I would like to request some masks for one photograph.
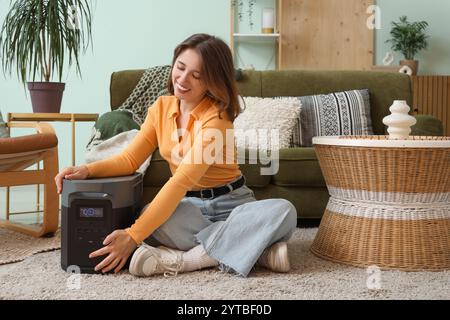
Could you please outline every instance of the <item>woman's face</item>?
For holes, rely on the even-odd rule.
[[[189,103],[197,103],[202,100],[207,90],[206,86],[202,78],[202,60],[199,54],[193,49],[186,49],[178,56],[173,67],[172,74],[172,81],[174,89],[174,95],[179,99]]]

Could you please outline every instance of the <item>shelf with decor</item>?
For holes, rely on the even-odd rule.
[[[272,1],[274,8],[257,8],[261,10],[261,15],[252,16],[252,20],[257,16],[261,16],[261,29],[254,33],[250,30],[240,31],[238,17],[243,14],[238,11],[243,9],[237,7],[242,6],[244,1],[231,1],[230,16],[231,16],[230,45],[235,61],[238,55],[236,45],[238,43],[274,43],[275,69],[280,69],[282,65],[282,35],[281,24],[282,18],[281,9],[283,0]],[[247,0],[247,4],[251,6],[252,0]],[[250,26],[254,25],[253,21],[249,21]],[[249,13],[250,9],[245,12]]]
[[[266,34],[262,34],[264,33],[258,34],[245,34],[235,33],[233,34],[235,42],[236,41],[259,41],[272,40],[276,40],[280,37],[280,33]]]

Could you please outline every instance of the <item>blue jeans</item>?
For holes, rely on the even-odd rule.
[[[222,271],[235,272],[242,276],[246,277],[253,267],[265,248],[279,241],[287,241],[295,230],[297,221],[297,213],[295,207],[288,201],[284,199],[276,199],[256,200],[253,191],[245,185],[224,195],[209,200],[193,197],[184,197],[168,220],[156,230],[145,242],[150,245],[156,246],[161,244],[168,247],[186,251],[200,244],[203,246],[209,256],[219,261],[219,266]]]

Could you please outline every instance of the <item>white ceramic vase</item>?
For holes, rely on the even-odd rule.
[[[416,123],[416,119],[408,114],[410,108],[405,100],[395,100],[391,106],[389,110],[391,111],[391,115],[387,116],[383,118],[383,123],[388,127],[387,131],[388,131],[390,139],[408,139],[409,135],[411,131],[411,127]]]

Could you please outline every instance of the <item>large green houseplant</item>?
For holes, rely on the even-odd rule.
[[[413,74],[417,74],[418,66],[418,62],[415,58],[415,56],[419,51],[427,48],[428,44],[426,32],[428,25],[426,21],[409,22],[406,16],[399,17],[399,22],[392,22],[392,28],[390,32],[391,38],[385,42],[391,43],[391,49],[402,53],[405,59],[405,60],[400,61],[400,65],[406,65],[412,68]]]
[[[0,32],[0,56],[3,67],[3,72],[11,74],[14,69],[24,85],[29,79],[28,85],[34,112],[59,112],[65,83],[60,83],[66,61],[69,67],[75,62],[78,75],[82,76],[79,61],[80,52],[84,53],[92,41],[91,26],[92,19],[91,14],[91,0],[10,0],[10,9],[2,25]],[[50,82],[55,73],[59,76],[59,82]],[[36,82],[38,76],[40,81]]]

